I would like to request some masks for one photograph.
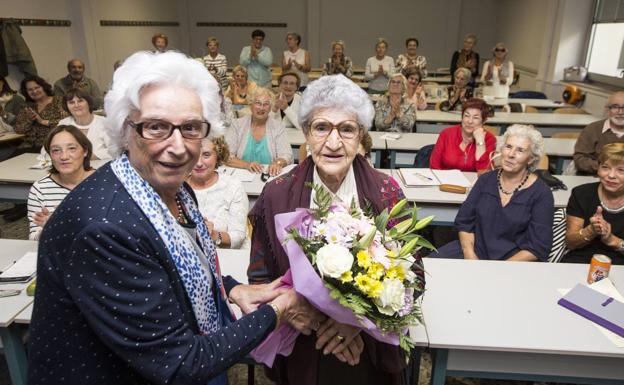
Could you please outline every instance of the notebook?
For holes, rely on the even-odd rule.
[[[36,275],[37,253],[33,252],[28,252],[18,260],[4,269],[0,275],[0,283],[24,283],[29,281]]]
[[[448,184],[466,187],[470,187],[471,185],[470,181],[465,177],[461,171],[457,170],[434,170],[427,168],[399,168],[399,173],[405,185],[409,187],[436,186],[443,184]]]
[[[624,303],[616,300],[612,297],[604,295],[582,284],[578,284],[557,302],[558,304],[578,314],[591,321],[604,327],[620,336],[624,337]]]

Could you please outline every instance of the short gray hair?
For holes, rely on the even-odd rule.
[[[374,110],[373,105],[368,95],[357,85],[342,74],[334,75],[324,76],[312,82],[308,85],[303,93],[298,114],[299,122],[305,135],[309,130],[309,124],[318,110],[329,108],[344,110],[355,115],[359,124],[363,127],[363,132],[366,133],[371,126],[374,116]]]
[[[108,121],[107,133],[111,140],[110,154],[116,157],[127,148],[126,120],[131,112],[139,109],[140,91],[149,85],[179,85],[196,92],[200,100],[202,107],[203,117],[211,124],[211,136],[218,136],[223,128],[220,116],[221,97],[219,93],[219,86],[214,77],[207,72],[203,64],[179,52],[169,51],[162,53],[144,51],[135,53],[126,59],[120,67],[114,72],[112,88],[107,92],[105,99],[105,109]]]
[[[507,128],[501,140],[498,144],[498,151],[500,152],[510,137],[525,138],[529,140],[530,142],[529,150],[534,158],[528,166],[529,171],[535,171],[544,153],[544,141],[541,133],[531,125],[513,124]]]
[[[458,67],[460,68],[457,68],[453,75],[455,76],[459,73],[464,73],[465,77],[466,77],[469,83],[472,78],[472,74],[471,72],[468,68],[462,67]]]

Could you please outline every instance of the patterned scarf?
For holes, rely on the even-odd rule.
[[[201,248],[206,253],[207,263],[203,265],[188,234],[178,223],[160,197],[150,184],[142,178],[131,165],[126,154],[122,154],[119,158],[111,163],[112,170],[128,192],[134,201],[140,208],[161,237],[176,267],[192,305],[199,329],[204,334],[215,331],[219,326],[220,320],[215,299],[210,286],[205,283],[210,281],[210,274],[216,286],[221,292],[222,298],[226,298],[218,264],[216,250],[200,212],[189,193],[182,187],[177,194],[191,220],[197,225],[197,232]],[[208,270],[204,265],[210,266]]]

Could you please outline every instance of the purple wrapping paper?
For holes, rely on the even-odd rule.
[[[300,247],[295,241],[291,240],[284,244],[288,229],[296,226],[304,237],[307,232],[306,226],[311,224],[309,211],[305,209],[297,209],[296,211],[277,215],[275,219],[276,233],[289,258],[290,269],[282,280],[285,288],[292,284],[297,293],[303,296],[317,309],[338,322],[362,328],[367,333],[377,340],[386,343],[394,345],[399,345],[399,338],[397,334],[391,333],[382,334],[373,322],[366,318],[359,320],[351,310],[344,307],[336,300],[332,299],[322,280],[309,261]],[[296,338],[299,333],[288,324],[282,324],[278,329],[270,334],[251,354],[252,358],[271,367],[277,354],[288,356],[292,352]]]

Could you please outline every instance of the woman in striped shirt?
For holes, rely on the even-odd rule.
[[[93,170],[90,165],[90,161],[92,154],[92,145],[85,135],[75,126],[67,125],[60,125],[51,131],[44,143],[44,147],[52,159],[52,165],[47,176],[35,182],[31,188],[28,199],[28,215],[30,231],[29,239],[38,240],[44,225],[55,209],[70,191],[83,181],[87,177],[92,174]]]

